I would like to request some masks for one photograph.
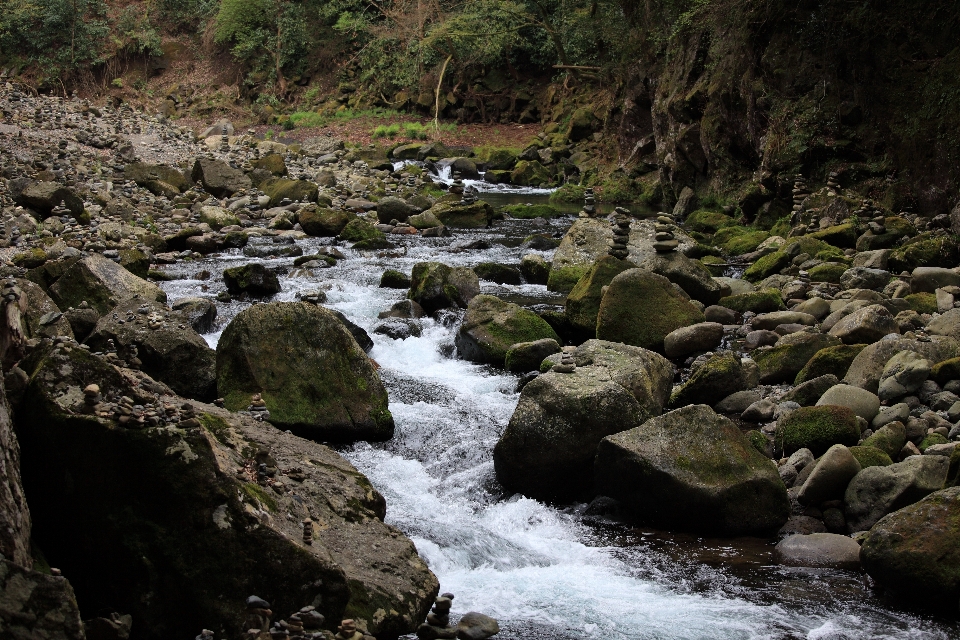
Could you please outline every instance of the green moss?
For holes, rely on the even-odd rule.
[[[339,236],[340,240],[351,242],[357,242],[367,240],[386,240],[386,235],[371,223],[359,218],[354,218],[344,227]]]
[[[826,262],[809,269],[810,280],[814,282],[824,282],[838,284],[843,273],[847,270],[847,266],[843,264],[831,262]]]
[[[918,446],[918,449],[922,452],[932,445],[945,444],[949,443],[949,440],[943,435],[937,433],[933,433],[925,436],[924,438]]]
[[[853,446],[857,444],[860,434],[856,416],[851,409],[843,406],[826,406],[801,407],[778,421],[775,437],[775,447],[786,456],[802,448],[809,448],[817,458],[828,450],[832,445],[839,444]]]
[[[410,288],[411,280],[406,274],[396,270],[388,269],[384,271],[381,277],[379,287],[384,288],[406,289]]]
[[[892,272],[911,271],[918,267],[938,267],[953,268],[960,260],[960,248],[955,238],[944,236],[935,236],[928,234],[922,234],[910,240],[904,245],[893,250],[888,258],[888,269]]]
[[[570,324],[577,329],[589,334],[594,334],[602,296],[602,289],[606,286],[618,275],[624,271],[636,267],[632,262],[615,258],[611,256],[605,256],[594,263],[573,288],[567,297],[565,305],[565,313]]]
[[[771,275],[778,273],[783,269],[790,265],[792,259],[783,251],[778,251],[762,257],[744,271],[743,278],[751,282],[757,282],[762,280]]]
[[[725,227],[732,227],[736,225],[736,221],[733,218],[722,213],[700,209],[693,212],[684,220],[684,224],[687,228],[697,231],[707,233],[714,233]]]
[[[712,276],[717,277],[722,276],[726,268],[726,260],[717,256],[707,255],[700,258],[700,262],[706,267]]]
[[[778,219],[776,223],[770,229],[771,236],[779,236],[785,238],[787,237],[791,229],[790,216],[785,216]]]
[[[522,219],[545,218],[550,218],[559,217],[565,215],[559,209],[547,204],[536,204],[534,205],[520,204],[508,205],[502,208],[502,212],[514,218]]]
[[[294,202],[298,201],[305,202],[317,202],[318,187],[315,183],[304,180],[292,180],[276,177],[272,177],[262,182],[259,187],[270,199],[269,206],[277,206],[285,197]]]
[[[931,370],[931,378],[939,384],[942,385],[951,380],[956,380],[960,379],[960,357],[949,359],[935,364]]]
[[[726,308],[741,312],[751,311],[755,313],[766,313],[785,310],[786,308],[779,291],[772,289],[743,293],[721,298],[717,304]]]
[[[561,186],[551,193],[549,200],[552,202],[573,203],[578,204],[583,202],[586,187],[580,185],[566,184]]]
[[[15,266],[30,269],[38,267],[45,263],[47,259],[46,252],[41,248],[35,247],[23,252],[17,253],[12,260]]]
[[[888,454],[880,449],[873,446],[851,446],[850,451],[860,464],[861,468],[865,468],[875,466],[888,466],[894,463]]]
[[[572,290],[577,283],[589,269],[590,265],[570,265],[557,268],[551,268],[547,285],[548,290],[558,292],[568,292]]]
[[[804,382],[824,375],[831,374],[842,380],[856,356],[868,345],[858,344],[856,345],[842,345],[829,347],[819,350],[807,363],[796,376],[793,384],[798,385]]]
[[[760,244],[771,236],[769,232],[761,230],[744,227],[736,226],[720,229],[714,236],[714,243],[719,246],[727,253],[731,255],[740,255],[755,251]]]
[[[768,440],[759,430],[749,430],[745,434],[751,445],[761,453],[767,456],[767,450]]]
[[[839,248],[854,248],[857,237],[857,230],[854,224],[850,223],[837,225],[809,234],[810,237],[817,239]]]
[[[203,427],[207,429],[219,442],[228,446],[232,446],[229,437],[230,425],[223,419],[214,415],[206,413],[200,413],[197,417]]]
[[[278,505],[275,499],[271,496],[262,488],[256,484],[247,482],[241,485],[243,491],[249,498],[259,503],[263,507],[270,511],[276,512],[278,509]]]
[[[932,314],[937,312],[938,308],[936,299],[936,295],[932,293],[923,292],[908,295],[904,298],[910,306],[910,308],[920,314]]]

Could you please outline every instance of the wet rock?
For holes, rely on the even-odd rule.
[[[393,196],[387,196],[380,199],[377,203],[376,211],[379,222],[384,223],[389,223],[393,220],[397,220],[401,222],[406,222],[410,216],[418,213],[417,209],[401,199]]]
[[[310,209],[302,209],[297,220],[304,232],[311,236],[326,237],[337,237],[355,217],[352,213],[340,210],[325,208]]]
[[[845,510],[850,532],[868,530],[884,516],[918,501],[944,486],[950,461],[942,456],[912,456],[902,462],[886,466],[875,466],[866,468],[851,481],[844,495]]]
[[[399,271],[388,269],[382,274],[379,286],[382,288],[405,289],[409,289],[411,285],[411,280],[407,275]]]
[[[260,393],[266,403],[273,424],[305,437],[323,441],[385,440],[393,436],[394,421],[387,407],[387,394],[370,360],[336,316],[324,308],[304,303],[278,303],[257,304],[239,313],[225,329],[217,347],[217,387],[227,409],[240,410],[246,407],[252,394]],[[290,357],[292,345],[296,345],[298,357]]]
[[[721,352],[710,356],[670,398],[670,406],[674,408],[694,404],[714,405],[734,392],[746,390],[747,386],[739,357],[731,352]]]
[[[797,375],[818,352],[828,347],[840,345],[840,341],[835,337],[819,333],[803,331],[787,335],[780,338],[775,346],[767,349],[759,349],[753,352],[752,357],[756,362],[760,370],[760,381],[765,384],[769,384],[794,381]]]
[[[889,334],[899,334],[900,330],[892,314],[883,305],[870,305],[852,313],[838,322],[829,330],[829,334],[838,338],[845,344],[869,344],[877,341]]]
[[[454,307],[466,308],[469,302],[480,293],[480,280],[472,270],[465,267],[450,267],[438,262],[419,262],[413,266],[413,273],[410,279],[410,292],[407,296],[421,305],[426,312],[432,314],[442,309]]]
[[[523,256],[521,260],[520,272],[529,284],[546,284],[549,276],[550,266],[543,256],[534,253],[530,253]]]
[[[180,313],[197,333],[207,333],[213,330],[215,321],[217,316],[217,308],[214,302],[205,298],[194,297],[180,298],[172,305],[172,309]]]
[[[533,341],[517,343],[510,346],[506,353],[504,366],[507,371],[519,373],[539,370],[541,364],[546,357],[560,352],[561,348],[557,340],[550,338],[546,338]]]
[[[279,280],[274,272],[269,270],[260,263],[250,263],[242,266],[225,269],[223,273],[223,278],[229,292],[233,294],[244,293],[260,296],[270,296],[281,291]]]
[[[849,537],[832,533],[812,533],[807,535],[791,535],[779,542],[775,548],[774,557],[779,563],[790,566],[819,567],[826,567],[842,569],[855,569],[860,567],[859,555],[860,551],[860,545]]]
[[[814,406],[825,392],[839,383],[837,377],[831,374],[827,374],[806,381],[798,385],[783,397],[783,401],[792,401],[797,403],[801,406]]]
[[[830,447],[818,461],[798,493],[798,500],[803,504],[818,505],[826,501],[842,498],[849,483],[861,470],[860,464],[851,452],[849,448],[841,444],[837,444]]]
[[[659,526],[720,535],[750,535],[776,530],[786,522],[789,512],[786,490],[770,460],[759,453],[731,421],[718,415],[705,405],[693,405],[646,421],[638,427],[604,438],[598,447],[595,466],[597,488],[603,494],[618,500],[636,517]]]

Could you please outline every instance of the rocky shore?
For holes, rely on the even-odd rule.
[[[451,601],[404,533],[384,523],[385,501],[368,480],[327,444],[390,440],[395,426],[366,331],[325,306],[324,290],[302,294],[298,302],[270,301],[283,288],[277,272],[256,260],[275,256],[289,261],[280,275],[294,277],[395,249],[399,238],[445,238],[460,228],[486,227],[505,215],[457,183],[447,188],[416,163],[399,167],[328,137],[290,146],[258,139],[222,123],[198,133],[128,109],[34,96],[9,84],[0,90],[2,358],[6,401],[0,411],[1,593],[0,619],[25,638],[128,637],[131,621],[140,637],[310,637],[489,638],[497,623],[471,612],[456,626],[448,619]],[[793,176],[789,212],[765,229],[741,219],[735,205],[700,208],[688,189],[670,211],[597,216],[591,194],[552,255],[553,237],[531,236],[522,263],[469,268],[422,261],[410,273],[384,272],[380,286],[407,290],[407,299],[384,311],[375,331],[396,339],[416,335],[425,315],[456,322],[458,357],[520,374],[518,405],[492,455],[498,481],[507,491],[561,504],[584,503],[588,517],[708,535],[771,537],[782,564],[862,570],[899,600],[957,617],[960,585],[960,204],[949,217],[885,211],[829,176],[824,185]],[[227,292],[166,303],[164,267],[229,250],[250,259],[219,274],[198,274],[197,279],[223,278]],[[537,283],[567,295],[562,309],[535,311],[481,292],[481,281]],[[252,303],[227,324],[215,350],[200,336],[215,327],[218,303]],[[296,242],[309,237],[336,238],[334,245],[307,256]],[[451,164],[468,158],[431,156],[422,159]]]

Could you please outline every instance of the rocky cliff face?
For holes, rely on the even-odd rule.
[[[16,564],[27,567],[31,567],[30,544],[31,522],[29,511],[24,494],[20,473],[20,449],[13,427],[5,392],[0,385],[0,553],[6,559]]]
[[[903,0],[863,3],[855,8],[839,1],[759,2],[716,0],[695,3],[659,0],[631,12],[638,31],[647,34],[640,58],[626,81],[619,131],[622,158],[631,154],[640,171],[656,167],[665,190],[677,194],[683,186],[708,187],[723,192],[739,191],[744,212],[751,216],[765,199],[789,195],[776,175],[793,176],[796,172],[821,181],[829,171],[836,171],[843,186],[860,185],[863,191],[890,208],[938,214],[948,212],[957,199],[960,182],[960,109],[960,46],[956,37],[960,12],[956,4]]]

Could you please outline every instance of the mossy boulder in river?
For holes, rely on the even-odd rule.
[[[121,266],[99,254],[93,254],[74,262],[49,286],[49,293],[61,310],[79,306],[84,300],[102,315],[121,302],[137,297],[144,300],[166,302],[166,294],[157,286],[133,274]]]
[[[237,267],[228,268],[223,271],[223,278],[228,291],[233,294],[246,293],[258,296],[269,296],[279,292],[281,288],[277,275],[260,263],[250,263]]]
[[[328,237],[338,236],[355,217],[352,213],[337,209],[321,208],[305,208],[299,212],[299,223],[304,232],[311,236]]]
[[[668,395],[674,374],[673,365],[663,357],[643,349],[591,339],[576,349],[573,354],[577,366],[572,373],[547,372],[524,385],[519,402],[506,429],[494,449],[494,464],[498,480],[508,489],[534,498],[548,500],[590,499],[593,495],[593,464],[596,447],[603,437],[637,426],[648,418],[659,414]]]
[[[758,314],[786,310],[786,306],[783,301],[780,292],[774,289],[766,289],[759,291],[730,295],[722,298],[716,303],[720,306],[740,312],[751,311]]]
[[[434,313],[443,308],[466,308],[469,302],[480,292],[479,279],[475,272],[465,267],[450,267],[438,262],[426,262],[414,264],[408,297],[421,305],[427,313]]]
[[[960,487],[952,487],[934,493],[916,503],[886,516],[871,529],[862,544],[860,557],[864,569],[879,585],[905,601],[926,605],[938,605],[955,613],[960,595]]]
[[[245,410],[253,394],[260,393],[270,413],[270,422],[282,429],[289,429],[298,435],[320,441],[352,442],[357,440],[380,441],[393,437],[394,421],[388,409],[387,393],[370,360],[354,338],[333,313],[322,307],[305,303],[276,302],[255,305],[239,313],[224,331],[217,347],[217,385],[226,407],[233,410]]]
[[[194,402],[188,414],[183,400],[142,373],[118,369],[83,349],[40,346],[22,365],[30,378],[23,401],[16,407],[26,490],[34,524],[34,539],[49,560],[69,574],[79,601],[93,608],[83,617],[93,617],[101,601],[133,615],[139,638],[151,639],[193,637],[199,628],[218,628],[224,637],[244,636],[243,602],[252,592],[267,597],[276,611],[295,611],[310,603],[329,620],[361,618],[372,634],[394,637],[414,631],[438,592],[438,584],[409,539],[383,523],[386,502],[363,475],[331,449],[217,407]],[[94,416],[84,401],[83,388],[96,383],[105,399],[124,396],[164,417],[164,404],[180,409],[179,424],[120,423],[109,405]],[[261,463],[276,470],[275,481],[293,489],[283,492],[258,484],[255,469]],[[313,519],[313,545],[303,545],[302,520]]]
[[[736,392],[746,390],[747,382],[739,357],[732,352],[726,351],[713,355],[697,368],[686,382],[671,396],[670,406],[675,408],[695,404],[714,405],[724,398]]]
[[[826,375],[834,375],[839,379],[843,379],[852,363],[857,356],[867,345],[862,343],[853,345],[839,345],[826,347],[816,352],[796,376],[794,384],[799,385],[807,381]]]
[[[859,442],[860,432],[856,416],[852,410],[846,407],[823,405],[825,406],[802,407],[779,419],[774,441],[776,449],[785,455],[789,455],[800,449],[810,449],[815,456],[820,456],[835,444],[854,446]]]
[[[568,295],[565,304],[565,312],[568,320],[575,329],[590,337],[594,337],[596,333],[597,317],[599,312],[603,288],[607,286],[614,277],[625,271],[637,267],[631,261],[621,260],[612,256],[604,256],[592,265],[586,273],[580,279]]]
[[[483,228],[489,226],[495,217],[495,211],[490,204],[481,199],[471,204],[464,204],[460,201],[450,202],[439,202],[432,207],[428,211],[439,220],[441,224],[453,228]]]
[[[490,295],[478,295],[469,302],[463,322],[457,334],[455,341],[458,352],[461,357],[472,362],[485,363],[503,367],[509,348],[516,343],[531,342],[543,339],[552,339],[558,342],[561,340],[551,326],[533,312]]]
[[[656,526],[726,536],[765,534],[776,530],[786,522],[790,512],[786,489],[770,459],[758,451],[732,421],[716,414],[706,405],[692,405],[651,419],[636,428],[604,438],[597,449],[595,468],[597,489],[602,494],[618,500],[637,518]]]
[[[597,320],[597,338],[637,346],[659,352],[664,350],[664,337],[675,329],[705,321],[703,313],[681,295],[665,277],[640,269],[629,269],[614,277],[602,299]]]

